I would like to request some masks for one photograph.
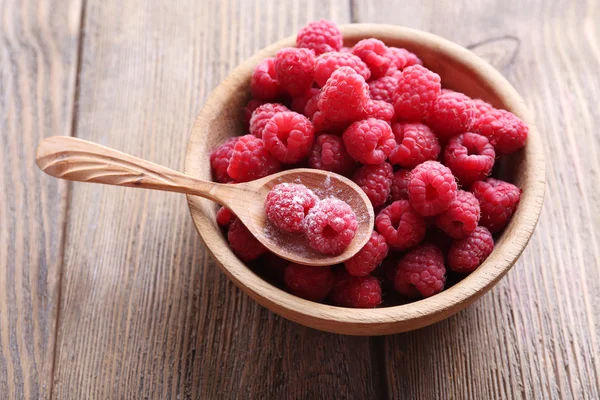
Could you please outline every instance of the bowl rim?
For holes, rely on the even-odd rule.
[[[540,215],[545,191],[545,165],[542,141],[524,101],[508,81],[488,63],[460,45],[428,32],[393,25],[377,24],[348,24],[339,26],[346,40],[355,41],[362,37],[391,38],[417,42],[458,61],[471,73],[486,81],[491,91],[506,104],[511,104],[510,110],[525,121],[530,129],[524,156],[534,174],[525,174],[522,185],[528,188],[522,195],[519,207],[489,258],[476,270],[453,286],[431,297],[407,304],[373,309],[352,309],[317,303],[299,298],[265,281],[234,256],[230,249],[214,235],[216,227],[201,210],[199,204],[209,200],[187,195],[189,208],[195,227],[207,248],[229,279],[261,305],[286,318],[307,326],[330,332],[358,335],[376,335],[402,332],[430,325],[454,314],[472,303],[493,287],[512,267],[527,245]],[[262,59],[273,55],[278,48],[295,46],[295,36],[290,36],[259,51],[240,65],[211,92],[197,117],[189,139],[185,160],[185,173],[198,178],[200,168],[191,155],[197,146],[201,146],[205,123],[213,117],[223,104],[230,87],[248,78],[254,66]]]

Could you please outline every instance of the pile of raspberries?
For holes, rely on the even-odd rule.
[[[308,167],[334,172],[350,178],[362,188],[371,201],[376,213],[375,230],[366,246],[342,265],[327,267],[309,267],[289,263],[269,253],[228,209],[220,208],[216,220],[226,231],[231,247],[238,257],[293,294],[314,301],[347,307],[368,308],[425,298],[441,292],[447,284],[475,270],[493,252],[494,236],[503,230],[518,206],[522,190],[512,184],[489,176],[498,157],[515,152],[524,146],[528,135],[528,126],[513,114],[449,89],[442,88],[440,76],[425,67],[418,57],[405,49],[386,46],[382,41],[372,38],[361,40],[352,47],[343,47],[342,33],[332,21],[321,20],[310,23],[299,31],[295,48],[280,49],[275,57],[262,60],[253,71],[250,86],[252,97],[245,109],[243,117],[248,127],[248,134],[230,139],[213,151],[210,158],[215,180],[224,183],[246,182],[289,168]],[[306,228],[291,223],[290,230]]]

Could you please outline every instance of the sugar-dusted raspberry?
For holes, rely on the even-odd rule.
[[[453,271],[464,274],[467,274],[475,270],[478,266],[482,264],[492,252],[494,248],[494,241],[491,233],[485,227],[479,226],[467,237],[453,243],[448,254],[448,265]]]
[[[365,107],[369,100],[369,90],[364,78],[350,67],[341,67],[333,73],[322,88],[319,96],[318,107],[324,118],[334,122],[350,122],[359,118],[363,113]]]
[[[406,169],[400,169],[394,173],[392,180],[391,191],[390,190],[391,201],[404,200],[408,200],[408,184],[410,177],[411,170]]]
[[[284,282],[289,291],[296,296],[309,300],[317,302],[323,301],[330,293],[335,283],[334,275],[330,266],[309,266],[292,263],[285,267],[284,274]]]
[[[309,167],[333,172],[344,175],[350,174],[356,167],[356,162],[350,156],[345,149],[344,145],[341,138],[337,136],[329,134],[322,134],[316,138],[308,161]]]
[[[371,98],[374,100],[380,100],[385,101],[389,103],[393,103],[394,95],[396,91],[398,83],[398,77],[393,75],[391,76],[385,76],[368,82],[370,93]]]
[[[428,160],[436,160],[441,150],[438,140],[436,136],[429,127],[420,123],[396,123],[392,125],[392,130],[397,144],[390,154],[389,159],[392,164],[396,164],[406,168],[412,168]]]
[[[393,168],[389,163],[385,162],[377,165],[364,165],[353,175],[353,180],[365,193],[372,203],[373,207],[377,207],[385,204],[390,194],[393,175]]]
[[[398,70],[401,70],[407,67],[414,65],[423,65],[423,62],[413,53],[403,48],[389,47],[388,50],[388,58],[390,58]]]
[[[328,133],[337,134],[341,135],[352,122],[350,121],[334,121],[330,120],[320,111],[316,111],[312,118],[313,125],[316,133]]]
[[[516,210],[521,197],[521,190],[514,185],[504,181],[492,178],[488,178],[484,181],[477,181],[471,186],[471,190],[480,203],[481,212],[480,225],[488,228],[490,232],[497,233],[505,227]]]
[[[445,93],[438,96],[429,109],[426,119],[427,125],[434,130],[443,143],[454,136],[468,131],[473,120],[475,109],[470,98],[462,93],[453,92],[451,93]]]
[[[474,112],[473,121],[478,118],[482,116],[482,115],[494,110],[494,107],[490,104],[481,99],[472,99],[471,101],[475,111]]]
[[[228,174],[227,172],[234,147],[239,137],[231,137],[210,153],[210,162],[214,178],[217,182],[226,183],[233,180]]]
[[[317,96],[320,90],[316,88],[311,88],[301,95],[292,98],[291,107],[292,110],[298,113],[305,114],[305,109],[308,103],[313,97]],[[306,116],[309,118],[312,116]]]
[[[274,66],[277,80],[281,89],[291,96],[299,96],[306,92],[312,85],[313,80],[315,55],[313,51],[305,48],[285,48],[277,52]]]
[[[322,20],[309,22],[306,26],[299,30],[296,41],[297,47],[311,49],[318,55],[329,52],[341,50],[343,43],[343,38],[341,32],[335,23],[331,21],[322,19]]]
[[[424,119],[433,103],[441,92],[441,87],[439,75],[418,64],[405,68],[402,72],[398,80],[398,86],[394,98],[394,103],[396,114],[398,118],[410,121],[420,121]]]
[[[333,255],[341,253],[351,242],[355,235],[358,225],[356,215],[350,206],[343,201],[335,198],[328,198],[321,201],[310,210],[305,218],[306,236],[308,238],[310,246],[321,253]]]
[[[378,279],[372,276],[351,276],[343,271],[339,271],[335,276],[336,281],[330,297],[333,304],[338,306],[356,308],[376,308],[382,301],[382,292],[381,285]]]
[[[262,138],[262,133],[268,121],[276,114],[280,112],[285,112],[290,111],[288,108],[281,104],[277,103],[266,103],[257,107],[252,114],[250,121],[250,133],[259,138]]]
[[[528,135],[529,128],[523,121],[513,114],[504,110],[491,110],[474,121],[472,127],[472,131],[487,137],[498,155],[509,154],[516,151],[524,146]]]
[[[312,147],[314,139],[314,129],[312,123],[304,115],[293,112],[282,112],[274,115],[267,123],[263,131],[263,140],[268,151],[280,161],[285,164],[293,164],[302,160],[308,156]]]
[[[455,239],[461,239],[466,237],[472,233],[477,226],[480,216],[480,206],[479,202],[472,193],[461,190],[459,190],[455,198],[450,204],[447,210],[438,215],[437,220],[437,226],[448,235]]]
[[[260,106],[266,103],[265,101],[253,98],[249,100],[246,106],[243,111],[243,116],[242,116],[245,126],[248,126],[250,122],[253,112]]]
[[[391,151],[395,148],[396,144],[390,125],[384,121],[372,118],[368,118],[354,123],[345,130],[342,136],[344,143],[349,154],[356,160],[365,164],[380,164],[386,160]]]
[[[278,97],[280,93],[279,84],[277,80],[274,65],[274,58],[265,58],[255,68],[252,75],[250,85],[252,96],[259,99],[266,100],[272,100]]]
[[[385,237],[386,241],[392,250],[405,250],[415,246],[423,240],[426,230],[426,224],[424,219],[412,208],[407,200],[398,200],[383,209],[376,217],[375,226],[378,232]]]
[[[252,135],[240,136],[235,144],[227,171],[228,175],[238,182],[245,182],[263,177],[279,171],[280,167],[279,161],[269,153],[264,144],[263,140]]]
[[[219,226],[228,227],[231,223],[236,217],[234,213],[229,209],[225,207],[220,207],[216,215],[216,220]]]
[[[371,77],[375,79],[385,75],[386,72],[390,66],[391,62],[390,58],[387,57],[388,49],[384,43],[377,39],[371,38],[369,39],[364,39],[358,42],[353,48],[353,54],[357,56],[368,66],[371,71]]]
[[[457,193],[457,185],[454,176],[449,168],[436,161],[427,161],[412,169],[408,187],[409,199],[412,207],[419,213],[424,216],[431,216],[439,214],[447,209]]]
[[[395,277],[394,284],[395,289],[401,294],[410,298],[429,297],[440,292],[444,289],[446,278],[446,269],[444,265],[444,258],[441,250],[432,244],[424,244],[412,250],[403,257],[399,262]]]
[[[265,209],[267,217],[273,224],[284,231],[295,232],[300,232],[304,230],[304,220],[309,210],[317,204],[319,200],[317,196],[309,189],[304,185],[289,183],[282,183],[273,187],[269,192],[266,198],[265,205]]]
[[[450,139],[444,150],[444,162],[446,166],[450,168],[453,173],[463,187],[467,187],[476,181],[485,179],[491,171],[495,161],[495,152],[493,147],[485,136],[468,132],[461,135],[456,136]]]
[[[389,125],[394,118],[395,112],[393,105],[384,101],[378,100],[371,100],[366,104],[364,114],[362,118],[373,118],[386,121]]]
[[[372,74],[366,64],[357,56],[350,53],[331,52],[320,55],[316,58],[314,68],[314,79],[318,86],[323,87],[333,72],[341,67],[350,67],[364,78],[366,82]]]
[[[369,240],[363,248],[355,255],[344,263],[348,273],[353,276],[364,276],[368,275],[379,266],[388,254],[388,246],[384,237],[375,231],[373,231]]]
[[[256,239],[237,217],[230,225],[227,237],[230,245],[235,254],[243,261],[251,261],[257,258],[261,255],[266,252],[266,248]]]

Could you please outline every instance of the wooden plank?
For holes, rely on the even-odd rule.
[[[395,398],[597,398],[600,394],[598,337],[600,330],[600,314],[596,305],[600,299],[600,230],[600,187],[593,183],[600,173],[600,137],[595,126],[600,117],[600,110],[597,106],[600,90],[597,72],[600,68],[599,28],[594,22],[600,19],[599,2],[537,1],[524,2],[499,0],[438,2],[422,1],[357,0],[352,3],[356,22],[392,23],[427,30],[469,47],[498,67],[520,92],[536,115],[538,128],[544,137],[548,168],[546,200],[540,221],[531,243],[513,270],[488,295],[458,315],[434,326],[410,333],[388,337],[385,342],[389,396]]]
[[[372,344],[368,338],[343,337],[310,330],[284,320],[259,307],[224,277],[203,247],[193,227],[183,195],[80,184],[74,184],[68,224],[54,392],[55,398],[223,398],[353,398],[377,398],[382,385],[374,383],[379,370],[371,367]],[[88,3],[85,13],[80,97],[76,124],[78,136],[181,170],[189,133],[197,112],[208,93],[236,64],[264,46],[295,31],[309,20],[324,16],[343,23],[349,20],[348,2],[213,1],[197,2],[145,1],[110,1]]]
[[[67,185],[41,173],[35,163],[35,149],[39,141],[48,135],[70,135],[76,72],[81,5],[79,0],[63,1],[57,4],[47,1],[22,1],[0,0],[0,150],[0,330],[0,397],[8,399],[39,399],[49,397],[52,373],[62,253],[63,232],[67,197]]]

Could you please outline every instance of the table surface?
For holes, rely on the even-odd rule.
[[[0,399],[249,398],[578,398],[600,399],[599,307],[600,299],[600,136],[597,125],[600,120],[600,3],[595,0],[457,0],[444,2],[408,0],[296,1],[261,0],[101,1],[0,0],[0,283]],[[522,95],[535,114],[548,161],[546,198],[540,222],[528,247],[512,271],[486,296],[455,316],[419,331],[384,337],[350,337],[320,332],[294,324],[260,307],[225,278],[198,239],[182,195],[58,181],[41,173],[35,165],[35,147],[44,136],[69,135],[101,143],[182,170],[187,139],[197,113],[210,92],[237,64],[264,46],[293,33],[310,20],[328,18],[339,23],[374,22],[397,24],[433,32],[469,48],[498,68]]]

